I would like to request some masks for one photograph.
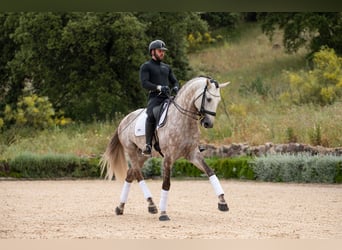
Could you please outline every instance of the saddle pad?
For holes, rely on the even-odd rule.
[[[145,123],[147,116],[146,109],[138,116],[137,121],[135,125],[135,136],[141,136],[145,135]]]
[[[145,134],[145,124],[147,116],[146,109],[145,110],[145,111],[140,114],[137,119],[137,121],[135,125],[135,136],[144,136]],[[168,107],[166,107],[163,112],[158,123],[157,129],[165,125],[165,123]]]

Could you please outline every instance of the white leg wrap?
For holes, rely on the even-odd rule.
[[[169,191],[163,190],[162,188],[161,192],[161,196],[159,205],[160,207],[160,211],[166,211],[167,202],[168,194]]]
[[[222,194],[224,194],[224,192],[218,179],[216,175],[213,175],[209,177],[210,182],[212,185],[214,189],[216,195],[218,196]]]
[[[126,203],[128,196],[128,194],[130,189],[131,183],[129,183],[126,181],[125,180],[124,185],[121,192],[120,198],[120,202],[122,203]]]
[[[147,199],[152,197],[151,193],[146,184],[144,180],[143,180],[139,182],[140,188],[141,188],[144,195],[144,198]]]

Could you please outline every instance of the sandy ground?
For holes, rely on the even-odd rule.
[[[91,180],[58,180],[56,181],[0,181],[0,239],[272,239],[342,239],[342,185],[298,184],[291,184],[233,181],[221,181],[230,208],[230,212],[220,212],[217,208],[217,199],[209,182],[205,180],[171,180],[171,189],[169,197],[168,214],[172,220],[163,223],[158,220],[159,214],[152,215],[147,212],[147,205],[139,186],[136,182],[132,185],[130,194],[124,215],[120,216],[115,215],[114,211],[119,199],[121,188],[121,184],[115,181]],[[146,180],[147,184],[154,196],[154,200],[158,205],[161,185],[161,180]]]

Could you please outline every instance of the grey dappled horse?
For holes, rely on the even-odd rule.
[[[165,125],[157,130],[160,149],[164,155],[163,166],[163,178],[160,202],[159,207],[161,214],[158,220],[170,220],[166,212],[168,195],[170,188],[170,176],[173,163],[178,159],[183,157],[192,163],[199,169],[207,174],[216,194],[218,197],[218,209],[222,211],[228,211],[229,209],[224,197],[224,192],[217,177],[212,169],[205,163],[204,158],[199,149],[200,130],[198,124],[198,120],[204,128],[212,128],[213,126],[217,107],[221,98],[220,93],[220,89],[228,85],[229,83],[218,84],[215,80],[205,77],[197,77],[187,82],[179,91],[176,97],[171,100],[170,106],[168,112],[168,117]],[[145,109],[139,109],[128,114],[120,123],[109,143],[103,155],[100,164],[103,173],[106,168],[106,178],[112,179],[114,174],[117,180],[125,181],[124,182],[120,197],[120,204],[115,210],[117,215],[122,215],[124,210],[131,184],[135,180],[137,180],[143,192],[145,198],[148,202],[148,211],[154,214],[158,212],[157,208],[153,201],[152,196],[144,180],[141,169],[147,157],[141,154],[141,150],[145,144],[145,136],[135,136],[135,127],[137,118]],[[125,156],[126,151],[132,166],[129,169]],[[156,152],[151,155],[155,156]]]

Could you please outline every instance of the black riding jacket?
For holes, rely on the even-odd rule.
[[[150,91],[149,96],[149,98],[157,96],[160,94],[157,90],[157,85],[165,86],[169,86],[169,84],[172,84],[172,88],[173,87],[177,86],[179,89],[179,84],[169,65],[166,64],[160,61],[156,61],[152,59],[148,61],[141,65],[140,70],[140,78],[143,89],[144,88]]]

